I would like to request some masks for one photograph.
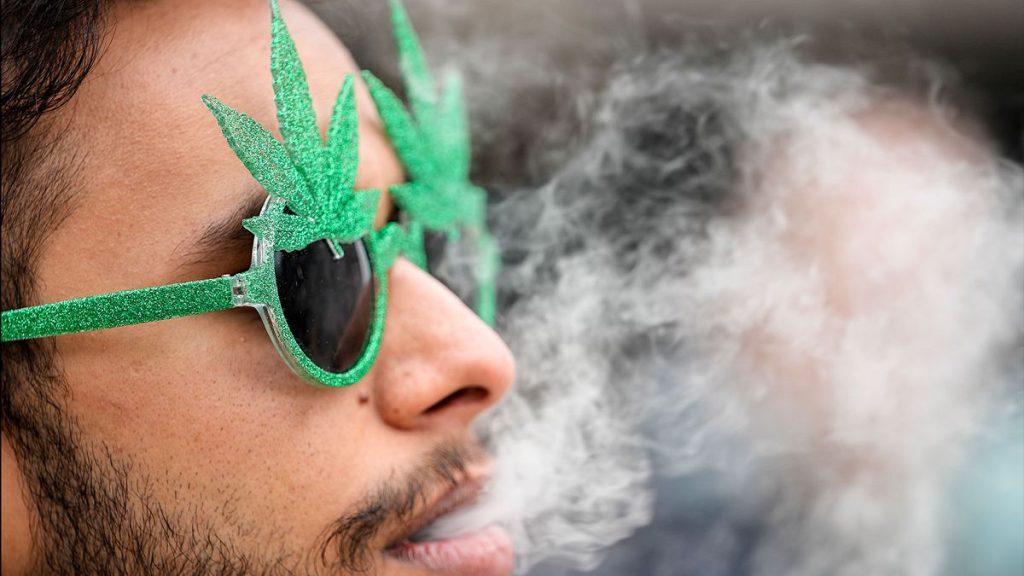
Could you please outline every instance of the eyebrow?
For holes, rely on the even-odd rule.
[[[195,266],[207,264],[233,257],[242,252],[248,251],[252,247],[253,237],[251,232],[242,227],[242,220],[259,214],[267,198],[266,192],[260,186],[254,186],[245,199],[238,205],[234,211],[204,226],[193,241],[187,245],[182,257],[182,266]]]

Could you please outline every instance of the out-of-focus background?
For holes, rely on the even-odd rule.
[[[730,65],[730,53],[797,46],[818,61],[857,71],[865,62],[878,82],[925,87],[916,96],[942,102],[953,124],[992,144],[991,155],[1007,159],[1010,176],[996,187],[1020,207],[1019,166],[1024,148],[1024,0],[405,0],[432,65],[458,67],[466,78],[474,142],[473,178],[488,188],[496,205],[497,234],[506,244],[506,267],[502,330],[531,362],[521,368],[528,394],[557,405],[543,388],[563,386],[562,373],[531,374],[547,364],[531,341],[545,336],[568,351],[550,353],[559,362],[578,362],[599,381],[599,393],[635,408],[627,398],[643,380],[668,403],[689,401],[700,410],[706,389],[688,387],[697,376],[715,380],[673,355],[700,355],[687,330],[606,309],[610,337],[601,339],[602,322],[581,330],[598,312],[576,305],[586,297],[571,290],[572,265],[602,261],[581,256],[608,246],[633,250],[645,217],[667,227],[665,214],[679,214],[681,234],[713,238],[717,198],[730,186],[729,170],[715,164],[735,158],[728,141],[748,130],[718,108],[743,72],[713,72]],[[1024,353],[1017,288],[1011,298],[994,303],[1009,320],[997,330],[984,323],[965,328],[964,341],[1006,329],[1012,334],[991,374],[965,369],[966,378],[992,379],[975,390],[951,378],[954,390],[945,395],[928,388],[929,378],[912,382],[908,401],[953,407],[958,400],[992,393],[999,407],[974,407],[952,414],[910,408],[905,418],[911,438],[882,459],[897,470],[865,475],[867,486],[839,477],[810,479],[790,471],[815,460],[787,460],[792,438],[779,436],[780,454],[754,465],[733,462],[728,438],[674,451],[665,429],[717,435],[717,426],[677,427],[649,421],[651,435],[603,437],[604,424],[578,437],[596,452],[578,461],[598,495],[594,501],[554,513],[553,531],[529,533],[535,550],[578,529],[582,541],[617,542],[598,554],[571,538],[550,546],[586,547],[583,564],[546,559],[529,569],[532,576],[576,574],[678,576],[872,574],[1015,576],[1024,569]],[[401,92],[386,2],[363,0],[314,0],[310,4],[331,24],[359,62]],[[707,261],[703,240],[685,241],[658,252],[674,270],[640,288],[688,290],[690,269]],[[1024,247],[1024,223],[1017,220],[998,223],[1002,241],[984,249],[1011,282],[1020,283],[1017,241]],[[829,78],[819,70],[773,73],[773,56],[748,68],[785,87],[786,79]],[[965,445],[948,452],[934,446],[943,434],[914,436],[922,427],[946,430]],[[623,411],[622,419],[691,418],[689,410],[654,414]],[[578,403],[595,401],[584,394],[544,417],[565,419]],[[958,309],[955,302],[939,303],[937,311],[971,316],[977,300]],[[912,463],[918,442],[924,458],[955,458],[956,465]],[[607,243],[587,243],[587,235],[590,228],[607,230]],[[894,491],[869,485],[904,475]],[[649,193],[638,207],[628,208],[639,186]],[[982,429],[960,435],[958,417]],[[573,195],[592,193],[597,200],[581,207]],[[686,188],[681,206],[664,194]],[[644,271],[641,260],[612,274]],[[569,499],[577,493],[553,486],[550,493]],[[530,251],[550,251],[539,263],[531,263]],[[594,408],[596,414],[614,419],[615,408]],[[882,510],[837,510],[867,503]],[[800,501],[804,488],[786,483],[807,481],[807,501]],[[602,467],[602,459],[619,459],[619,466]],[[623,534],[616,533],[616,513],[622,515]],[[612,358],[608,368],[592,363],[603,358]],[[826,548],[819,559],[805,549]],[[538,456],[538,467],[555,464]],[[841,525],[849,517],[863,525]],[[860,533],[883,527],[876,536]],[[607,143],[622,136],[626,145]]]
[[[904,49],[949,65],[975,93],[975,109],[989,121],[989,128],[1000,137],[1011,157],[1021,158],[1024,126],[1024,2],[1013,0],[524,0],[410,0],[405,3],[434,62],[464,64],[475,60],[459,52],[467,49],[493,51],[511,66],[524,66],[526,62],[547,67],[523,79],[521,70],[510,70],[517,107],[503,109],[506,121],[488,116],[497,112],[478,107],[477,112],[489,115],[474,121],[501,124],[503,137],[516,136],[529,142],[540,137],[529,128],[544,125],[544,116],[564,111],[578,82],[596,84],[612,65],[638,54],[677,47],[703,31],[745,31],[769,28],[780,34],[813,34],[818,41],[832,41],[831,50],[851,52],[884,45],[899,59]],[[399,86],[389,27],[387,3],[364,0],[312,0],[311,4],[332,25],[361,64]],[[517,169],[504,167],[497,173],[510,179],[527,174],[530,167],[519,165]],[[479,75],[500,84],[504,72],[496,69]],[[475,128],[490,131],[491,125]]]

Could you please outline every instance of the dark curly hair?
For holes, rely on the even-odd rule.
[[[76,170],[75,155],[65,143],[61,130],[44,122],[46,114],[68,103],[94,64],[102,47],[104,2],[100,0],[1,0],[0,39],[0,139],[0,302],[4,311],[34,304],[37,260],[46,239],[73,210],[75,193],[71,184]],[[53,455],[70,453],[58,395],[64,387],[52,339],[3,343],[0,373],[0,426],[14,453],[36,502],[41,494],[55,494],[51,480],[60,476],[40,473],[47,469],[55,470]]]
[[[64,152],[60,130],[39,123],[47,113],[65,105],[80,86],[98,56],[103,32],[103,0],[4,0],[0,6],[0,105],[0,137],[2,141],[2,168],[0,174],[0,301],[4,311],[32,304],[35,287],[35,267],[40,248],[46,237],[65,219],[74,205],[74,193],[70,184],[75,167],[74,155]],[[38,417],[39,400],[57,384],[52,340],[5,343],[2,349],[2,379],[0,425],[18,449],[30,440],[32,421]]]

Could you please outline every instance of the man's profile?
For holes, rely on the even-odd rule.
[[[487,459],[469,431],[474,418],[501,398],[513,378],[510,352],[492,330],[440,282],[399,254],[386,272],[386,314],[373,317],[383,335],[373,346],[373,360],[360,364],[341,348],[320,367],[341,373],[358,364],[361,378],[344,388],[310,386],[310,367],[281,360],[257,313],[234,308],[146,323],[119,322],[117,328],[3,343],[3,572],[8,573],[144,574],[195,573],[263,573],[502,574],[511,571],[512,551],[507,537],[490,529],[442,542],[421,542],[416,533],[439,516],[471,499],[488,474]],[[199,98],[212,93],[290,145],[289,126],[279,126],[281,70],[271,71],[271,10],[264,0],[224,2],[6,2],[3,6],[3,311],[149,287],[174,285],[242,273],[254,259],[252,220],[275,192],[246,159]],[[339,41],[310,11],[293,1],[279,6],[304,69],[317,131],[332,131],[332,109],[345,77],[359,70]],[[358,119],[358,165],[353,188],[385,190],[414,176],[400,140],[393,146],[364,85],[356,80],[351,116]],[[349,242],[289,267],[290,279],[301,283],[311,265],[340,260],[357,274],[361,268],[351,239],[322,226],[291,251],[329,239]],[[367,216],[367,236],[394,227],[404,200],[382,193]],[[359,318],[344,326],[303,326],[319,337],[327,331],[351,349],[353,332],[370,330]],[[317,362],[312,343],[297,334],[294,352]],[[307,216],[297,203],[277,206],[278,218]],[[175,310],[199,305],[178,293]],[[333,303],[320,294],[309,297],[326,311]]]

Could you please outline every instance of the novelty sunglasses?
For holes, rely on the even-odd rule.
[[[392,0],[392,17],[400,63],[412,112],[370,72],[363,75],[386,129],[411,181],[388,188],[404,217],[374,230],[373,223],[380,194],[377,190],[354,190],[358,158],[358,133],[353,76],[346,77],[333,109],[326,142],[321,138],[303,68],[275,0],[271,0],[271,67],[281,141],[250,117],[209,96],[202,97],[236,156],[269,194],[260,214],[241,223],[254,235],[251,266],[246,272],[218,278],[103,294],[3,312],[0,318],[0,335],[5,342],[120,327],[241,307],[256,308],[278,352],[293,371],[312,383],[334,387],[347,386],[361,379],[375,362],[382,338],[388,299],[388,270],[400,255],[428,271],[445,267],[445,258],[430,255],[424,246],[442,241],[463,246],[463,261],[469,252],[472,290],[460,290],[463,300],[472,300],[479,315],[490,324],[494,313],[494,282],[498,266],[498,249],[485,224],[485,193],[469,182],[469,137],[458,77],[450,74],[440,95],[436,89],[415,33],[399,0]]]

